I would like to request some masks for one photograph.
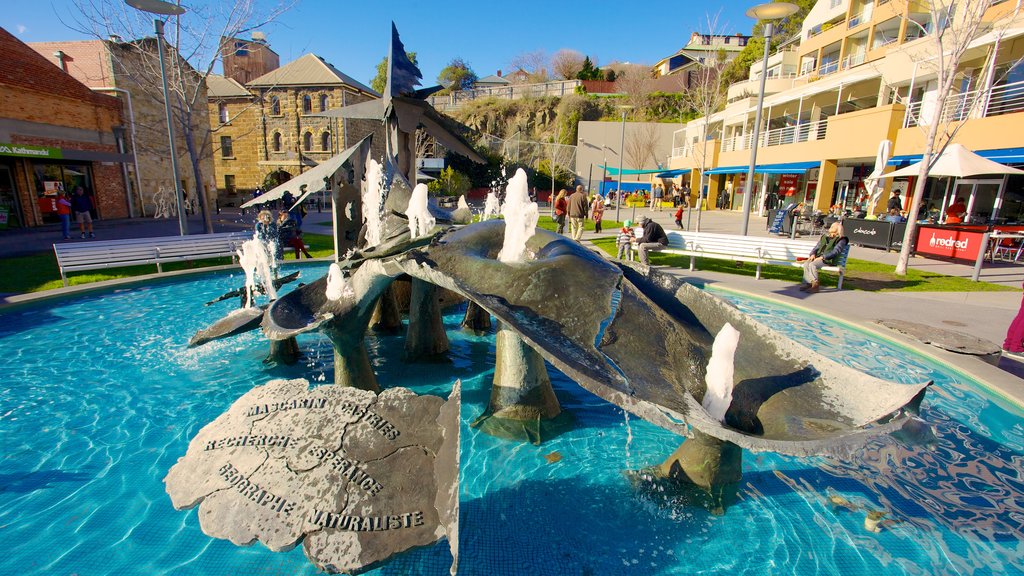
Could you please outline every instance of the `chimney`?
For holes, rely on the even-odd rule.
[[[63,72],[67,73],[68,71],[66,61],[65,62],[66,55],[63,51],[57,50],[53,54],[57,61],[59,66]]]
[[[497,70],[497,74],[495,74],[499,77],[502,77],[502,70],[498,69],[500,70]]]

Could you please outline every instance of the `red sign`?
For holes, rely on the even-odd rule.
[[[779,194],[782,196],[792,196],[796,195],[797,191],[799,175],[795,174],[783,174],[779,176]]]
[[[39,211],[44,214],[52,213],[57,211],[56,196],[40,196],[37,201]]]
[[[922,254],[961,259],[973,261],[977,258],[985,229],[976,231],[954,228],[944,228],[921,226],[919,230],[915,249],[918,254]]]

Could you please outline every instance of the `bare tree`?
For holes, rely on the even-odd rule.
[[[534,50],[536,51],[525,52],[513,57],[510,62],[510,66],[514,69],[521,69],[529,74],[528,82],[535,83],[544,82],[548,80],[548,58],[546,54],[543,50]]]
[[[659,134],[656,123],[635,123],[630,125],[630,130],[625,145],[625,154],[631,166],[636,169],[644,169],[645,167],[657,165],[657,147],[659,139]]]
[[[569,49],[561,49],[554,54],[551,58],[551,69],[557,78],[565,80],[575,79],[577,75],[583,68],[585,58],[583,54],[577,51]]]
[[[623,93],[627,104],[632,107],[634,119],[641,113],[653,88],[653,82],[647,67],[637,66],[631,66],[623,70],[616,78],[616,85],[619,91]]]
[[[699,231],[701,210],[703,204],[700,200],[705,182],[705,172],[709,165],[714,151],[708,149],[708,141],[711,136],[712,116],[723,108],[726,102],[727,93],[723,88],[723,70],[727,64],[724,53],[716,52],[713,56],[695,64],[695,68],[686,73],[684,86],[681,95],[679,111],[681,118],[686,111],[694,111],[700,117],[699,143],[693,143],[690,153],[694,159],[694,168],[699,170],[697,231]],[[721,33],[718,24],[718,14],[706,16],[708,34],[713,36]]]
[[[206,232],[213,232],[208,199],[204,189],[202,162],[212,150],[206,82],[229,42],[273,21],[294,4],[294,0],[284,0],[265,10],[257,0],[234,0],[230,2],[209,1],[190,2],[184,15],[170,18],[165,26],[165,55],[169,58],[167,78],[172,115],[177,131],[181,134],[191,166]],[[164,104],[159,61],[159,50],[153,38],[153,15],[130,8],[120,0],[73,0],[77,12],[65,25],[81,33],[102,39],[117,37],[130,39],[125,50],[111,51],[114,57],[121,56],[116,63],[126,78],[138,85],[149,98]],[[167,131],[153,124],[149,129]]]
[[[917,124],[925,130],[925,141],[921,164],[907,216],[907,225],[899,258],[895,270],[896,275],[906,276],[912,240],[917,234],[917,221],[931,163],[946,147],[962,123],[945,114],[947,101],[952,91],[954,83],[960,74],[959,67],[961,61],[971,44],[985,28],[985,14],[993,4],[990,0],[966,0],[955,3],[946,3],[942,0],[924,0],[922,6],[927,7],[931,20],[931,31],[923,29],[929,39],[914,58],[920,69],[929,69],[935,73],[937,87],[934,107],[926,111],[930,117],[917,119]],[[1021,4],[1019,0],[1010,15],[991,25],[997,39],[1020,12]],[[993,80],[989,77],[983,90],[987,94],[991,89]],[[910,25],[919,25],[911,19]],[[977,97],[974,104],[983,99]]]

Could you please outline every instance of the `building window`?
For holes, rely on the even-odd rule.
[[[275,132],[273,135],[273,152],[280,152],[282,147],[282,140],[281,133]]]
[[[271,96],[271,115],[281,115],[281,110],[280,101],[277,96]]]
[[[321,136],[321,151],[329,151],[331,148],[331,132],[324,132]]]
[[[312,151],[312,139],[313,137],[311,132],[306,132],[303,136],[303,151]]]
[[[302,110],[304,114],[312,113],[312,101],[310,95],[304,95],[302,98]]]
[[[232,194],[236,193],[235,179],[235,175],[224,175],[224,188],[227,193]]]
[[[328,96],[325,94],[321,94],[320,97],[320,111],[323,112],[327,111],[328,105]]]
[[[221,158],[230,158],[234,156],[233,153],[232,138],[229,136],[220,136],[221,150]]]
[[[218,108],[219,120],[221,124],[226,124],[229,120],[228,106],[225,103],[219,103]]]

